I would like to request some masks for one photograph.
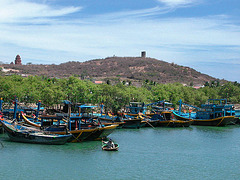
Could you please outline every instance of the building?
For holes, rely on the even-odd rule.
[[[144,58],[146,58],[146,51],[142,51],[141,53],[141,57]]]
[[[103,84],[103,82],[101,81],[94,81],[95,84]]]
[[[20,55],[17,55],[15,59],[15,64],[20,65],[22,65],[21,59]]]

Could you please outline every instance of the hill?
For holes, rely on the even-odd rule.
[[[81,77],[83,79],[87,78],[89,79],[100,80],[107,81],[105,80],[120,81],[130,81],[133,83],[141,82],[145,81],[149,81],[161,83],[170,83],[177,82],[190,85],[190,83],[197,84],[203,84],[207,81],[214,81],[218,79],[199,72],[191,68],[182,66],[172,63],[168,63],[164,61],[152,58],[136,57],[113,57],[108,57],[104,59],[99,59],[91,60],[84,62],[77,62],[73,61],[56,65],[33,65],[35,64],[27,65],[22,65],[6,64],[2,66],[6,69],[13,69],[19,71],[16,73],[20,74],[44,76],[62,78],[68,77],[74,75]]]

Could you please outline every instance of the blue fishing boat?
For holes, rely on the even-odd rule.
[[[179,103],[179,109],[178,111],[174,111],[173,113],[176,118],[180,120],[193,120],[193,121],[192,125],[209,126],[224,126],[234,122],[235,120],[234,114],[235,114],[233,105],[227,103],[227,99],[209,99],[207,104],[203,104],[202,103],[201,108],[191,105],[184,103],[180,100]],[[182,106],[183,105],[189,106],[196,109],[197,109],[196,113],[192,113],[191,111],[187,114],[181,112]]]
[[[107,126],[112,125],[118,125],[117,128],[118,129],[124,128],[122,127],[126,124],[119,116],[104,114],[98,114],[98,118],[97,118],[99,122],[103,125]]]
[[[59,145],[65,144],[68,140],[72,138],[72,134],[63,135],[51,134],[45,132],[35,128],[30,128],[19,124],[15,122],[13,122],[6,120],[0,120],[3,126],[5,131],[8,135],[11,140],[16,142],[31,143],[40,144]]]
[[[80,107],[82,111],[77,114],[79,115],[73,115],[70,111],[68,114],[49,115],[40,116],[41,121],[38,124],[32,121],[27,118],[22,113],[23,120],[24,120],[26,124],[43,129],[44,131],[56,134],[60,134],[63,135],[67,133],[71,133],[73,135],[71,140],[70,138],[70,142],[79,142],[93,140],[101,140],[102,138],[106,138],[107,136],[113,132],[113,130],[119,125],[113,125],[105,126],[98,122],[92,114],[93,113],[85,113],[84,109],[87,108],[93,108],[93,106],[84,105],[80,106]],[[68,119],[63,121],[63,117]]]
[[[175,118],[174,117],[172,113],[173,108],[171,107],[172,105],[172,103],[167,102],[164,100],[155,102],[152,103],[144,105],[147,106],[151,106],[151,113],[147,115],[149,115],[151,117],[149,122],[153,125],[155,126],[162,127],[188,127],[194,122],[191,120],[178,120]]]
[[[126,113],[121,113],[116,116],[111,114],[103,114],[103,109],[104,105],[102,104],[100,105],[101,109],[101,114],[98,115],[98,118],[102,124],[106,125],[111,124],[115,124],[119,126],[116,128],[121,128],[134,129],[139,128],[145,125],[145,123],[147,122],[143,121],[143,118],[139,116],[138,117],[136,116],[127,115]]]
[[[235,111],[235,116],[236,124],[240,124],[240,110],[238,109],[236,110]]]

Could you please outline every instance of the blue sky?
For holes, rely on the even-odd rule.
[[[21,55],[23,64],[29,63],[40,64],[58,64],[69,61],[82,61],[113,56],[140,56],[140,51],[147,51],[147,56],[172,63],[191,67],[201,72],[217,78],[240,82],[240,5],[239,0],[217,0],[213,1],[205,0],[143,0],[139,1],[135,0],[87,0],[0,0],[0,61],[7,63],[12,62],[17,54]]]

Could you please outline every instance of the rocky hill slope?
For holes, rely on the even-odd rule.
[[[42,75],[44,76],[61,78],[68,77],[72,75],[78,76],[83,79],[88,78],[96,80],[101,80],[105,81],[107,80],[122,81],[141,82],[145,81],[163,83],[169,83],[178,82],[189,85],[190,83],[197,84],[203,84],[207,81],[213,81],[217,79],[202,73],[198,72],[191,68],[182,66],[172,63],[167,63],[167,62],[151,58],[137,57],[107,57],[109,58],[101,59],[91,60],[84,62],[71,62],[63,63],[59,65],[22,65],[6,64],[2,66],[6,69],[13,69],[18,70],[18,74],[37,75]]]

